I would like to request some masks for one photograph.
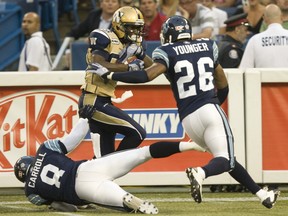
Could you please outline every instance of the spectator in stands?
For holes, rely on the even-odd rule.
[[[145,24],[144,29],[144,39],[148,41],[153,41],[160,40],[160,35],[161,29],[163,22],[168,18],[163,14],[157,11],[159,10],[158,9],[157,0],[140,0],[139,3],[139,8],[142,13],[144,17]]]
[[[241,61],[240,68],[287,68],[288,66],[288,31],[282,27],[282,14],[280,8],[274,4],[270,4],[266,6],[263,18],[269,27],[264,31],[255,35],[249,40],[245,49],[244,54]]]
[[[242,1],[247,1],[245,0],[214,0],[214,3],[216,7],[227,12],[228,16],[229,17],[238,14],[237,11],[239,10],[239,6],[241,9],[242,5]],[[243,12],[242,10],[241,13]]]
[[[140,1],[132,0],[121,0],[121,7],[126,6],[133,6],[131,7],[135,6],[138,6],[139,2]]]
[[[237,1],[235,0],[215,0],[215,4],[217,8],[221,8],[222,9],[234,7]]]
[[[276,3],[279,7],[282,13],[282,24],[283,28],[288,30],[288,0],[276,0]],[[264,22],[263,21],[260,29],[260,32],[262,32],[267,29],[267,24]]]
[[[120,0],[100,0],[100,9],[97,9],[90,12],[84,21],[83,21],[78,25],[72,28],[70,32],[66,36],[71,37],[77,40],[81,37],[85,37],[89,35],[91,31],[98,28],[102,29],[107,29],[111,27],[111,23],[112,17],[114,13],[120,6]]]
[[[225,21],[226,27],[226,33],[222,40],[218,42],[219,54],[219,62],[222,66],[224,68],[238,68],[242,58],[244,50],[244,43],[247,37],[248,33],[248,20],[246,19],[247,15],[246,13],[242,13],[244,14],[235,15],[230,17],[229,19]]]
[[[20,59],[18,69],[18,71],[49,71],[52,69],[52,65],[50,53],[50,46],[43,37],[43,33],[40,30],[40,20],[39,15],[33,12],[29,12],[24,15],[22,22],[22,30],[27,40],[26,41],[20,55]]]
[[[78,25],[72,28],[71,31],[65,36],[71,38],[71,40],[75,39],[76,40],[82,37],[87,37],[90,33],[91,32],[95,29],[110,29],[111,25],[112,17],[115,11],[120,7],[121,1],[119,0],[100,0],[100,2],[99,9],[94,10],[90,12],[84,21],[83,21]],[[66,50],[65,57],[66,65],[65,69],[69,69],[70,67],[70,49]],[[87,39],[87,43],[88,42],[88,38],[84,38]]]
[[[175,15],[183,16],[184,17],[188,19],[189,17],[189,13],[185,10],[179,5],[179,0],[159,0],[158,3],[159,7],[159,11],[168,17]]]
[[[198,4],[198,0],[180,0],[179,2],[181,7],[183,7],[189,14],[189,19],[192,25],[193,39],[206,38],[211,38],[213,29],[214,27],[214,20],[213,16],[212,11],[208,8],[199,3]]]
[[[262,24],[264,11],[265,10],[265,6],[261,4],[260,0],[248,0],[247,3],[247,5],[243,5],[243,11],[248,14],[247,18],[249,22],[249,27],[248,29],[250,33],[250,37],[260,32],[260,28]]]
[[[205,6],[211,9],[213,14],[214,20],[214,26],[212,34],[212,38],[216,38],[218,35],[222,35],[225,33],[226,29],[226,25],[224,22],[228,19],[228,15],[227,12],[216,7],[214,1],[216,0],[200,0],[201,3]]]

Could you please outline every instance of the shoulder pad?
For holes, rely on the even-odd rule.
[[[89,47],[93,50],[91,51],[98,50],[102,50],[107,48],[110,44],[110,43],[116,45],[121,44],[120,40],[118,38],[115,33],[108,29],[96,29],[90,33],[89,40]]]

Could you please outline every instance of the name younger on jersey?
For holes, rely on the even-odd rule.
[[[196,52],[209,51],[209,49],[206,43],[200,43],[196,44],[189,44],[181,45],[173,47],[172,47],[175,51],[177,54],[177,55],[181,54],[196,53]]]

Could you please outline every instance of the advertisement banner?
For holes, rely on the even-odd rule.
[[[62,138],[70,132],[73,126],[78,121],[78,99],[80,95],[80,91],[79,86],[47,86],[41,87],[37,86],[19,87],[1,87],[0,100],[0,136],[1,140],[0,145],[0,173],[13,172],[13,166],[17,159],[24,155],[35,155],[38,148],[41,143],[48,139]],[[144,127],[147,132],[147,139],[140,145],[143,146],[162,140],[174,141],[183,140],[188,141],[181,124],[172,93],[168,85],[142,86],[123,85],[118,87],[116,93],[119,98],[124,91],[131,90],[134,96],[119,104],[115,104],[126,111],[135,120]],[[192,152],[181,153],[165,159],[154,159],[136,168],[133,172],[147,172],[178,171],[183,172],[186,167],[203,165],[210,159],[210,155],[206,153]],[[92,144],[88,133],[86,139],[68,156],[76,160],[85,159],[91,159],[93,156]],[[122,137],[117,135],[116,144],[117,147]]]

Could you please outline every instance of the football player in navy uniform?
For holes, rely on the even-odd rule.
[[[118,73],[116,72],[108,72],[99,65],[95,67],[92,65],[87,69],[108,79],[132,83],[140,83],[147,82],[152,80],[161,74],[165,74],[170,83],[178,108],[181,121],[186,132],[192,140],[213,154],[213,159],[206,165],[201,167],[187,168],[186,172],[191,184],[191,194],[197,204],[202,202],[202,184],[205,178],[227,172],[237,181],[243,185],[259,198],[262,204],[268,208],[272,208],[276,201],[277,197],[280,193],[277,189],[268,191],[259,187],[254,181],[242,165],[237,162],[234,153],[234,141],[232,132],[226,115],[219,105],[226,99],[228,92],[228,83],[222,67],[218,62],[218,49],[214,40],[204,39],[191,40],[192,32],[191,25],[187,19],[179,16],[171,16],[162,26],[161,46],[155,49],[152,55],[154,62],[152,66],[144,70]]]
[[[89,38],[89,48],[87,52],[86,59],[88,64],[94,63],[98,63],[113,71],[139,70],[152,64],[152,59],[145,54],[142,38],[142,32],[144,25],[144,21],[142,13],[136,7],[125,6],[117,10],[114,14],[112,20],[112,29],[97,29],[91,32]],[[97,147],[94,152],[96,157],[100,157],[107,154],[115,151],[115,137],[118,132],[124,136],[117,149],[118,150],[130,149],[139,146],[146,137],[146,131],[124,111],[113,105],[111,99],[115,98],[115,89],[118,82],[111,80],[104,80],[99,76],[92,73],[86,72],[85,79],[85,84],[81,86],[82,92],[79,102],[79,108],[86,104],[91,104],[98,109],[94,114],[92,120],[89,122],[92,135],[93,144]],[[100,141],[94,138],[93,134],[100,134]]]
[[[88,122],[94,112],[94,108],[86,104],[79,112],[79,120],[72,130],[71,133],[62,139],[47,140],[39,147],[35,156],[24,156],[18,159],[14,166],[14,173],[18,180],[25,183],[25,194],[30,202],[36,205],[50,205],[54,207],[56,202],[56,209],[62,211],[76,211],[78,205],[96,204],[117,210],[121,210],[131,212],[138,212],[148,214],[158,214],[158,209],[153,204],[136,197],[124,190],[113,181],[124,175],[137,166],[147,161],[152,158],[160,158],[167,157],[176,153],[191,150],[205,151],[194,142],[158,142],[148,146],[119,152],[95,159],[75,161],[65,155],[73,150],[82,140],[89,130]]]

